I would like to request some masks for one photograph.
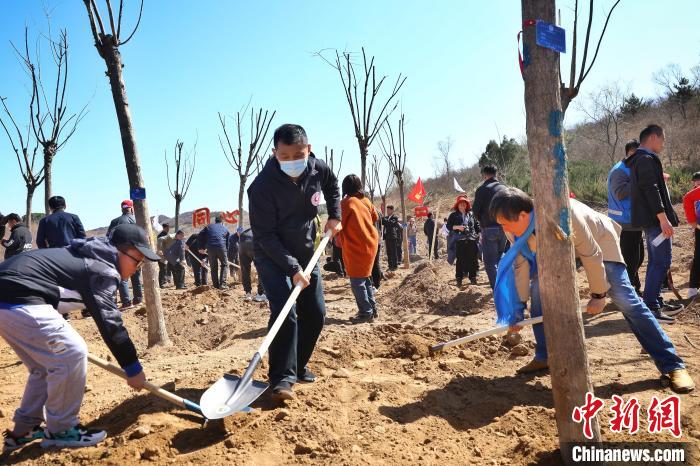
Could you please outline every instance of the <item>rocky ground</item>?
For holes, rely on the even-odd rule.
[[[320,376],[316,383],[296,386],[297,399],[279,408],[263,397],[252,414],[241,414],[203,426],[197,417],[148,394],[132,392],[120,379],[93,366],[89,367],[88,384],[81,416],[85,424],[106,429],[110,438],[99,446],[79,450],[43,451],[37,444],[0,458],[4,464],[130,464],[145,460],[158,464],[482,464],[487,465],[560,464],[550,379],[546,373],[528,377],[515,375],[515,370],[531,359],[534,344],[531,330],[524,330],[524,341],[515,349],[493,337],[430,356],[427,346],[494,326],[494,306],[484,272],[479,273],[478,285],[456,289],[452,269],[444,260],[430,264],[419,259],[409,270],[400,269],[379,290],[381,318],[373,324],[349,325],[356,308],[347,280],[325,275],[327,323],[309,367]],[[268,313],[266,305],[244,302],[240,284],[227,292],[203,288],[184,291],[164,290],[163,299],[172,346],[147,349],[145,309],[130,310],[123,315],[150,379],[196,402],[204,390],[226,372],[242,373],[266,332]],[[672,392],[661,386],[655,366],[641,350],[619,312],[611,304],[602,315],[584,319],[590,367],[596,395],[610,406],[612,394],[638,398],[642,405],[642,431],[633,437],[610,432],[608,410],[599,416],[605,441],[674,440],[669,434],[653,435],[645,432],[646,407],[652,395],[666,397]],[[10,427],[13,410],[18,405],[27,374],[12,351],[0,341],[0,428]],[[697,383],[700,379],[700,305],[693,304],[667,330]],[[700,446],[700,390],[682,397],[683,440]],[[686,287],[692,244],[692,236],[681,228],[675,242],[674,276],[678,288]],[[91,320],[74,316],[71,323],[85,338],[93,354],[110,357]],[[265,379],[265,364],[256,375]],[[586,280],[579,274],[582,288]]]

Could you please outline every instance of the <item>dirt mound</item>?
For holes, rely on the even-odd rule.
[[[440,267],[438,263],[425,261],[417,264],[414,270],[404,278],[394,291],[380,298],[380,303],[399,312],[413,312],[419,309],[428,310],[433,313],[445,315],[466,315],[482,311],[491,302],[492,296],[491,288],[484,285],[470,285],[463,291],[454,286],[453,270]]]
[[[390,353],[391,357],[412,359],[417,358],[427,357],[429,353],[429,346],[435,343],[432,341],[422,336],[413,334],[405,334],[400,336],[392,343]]]

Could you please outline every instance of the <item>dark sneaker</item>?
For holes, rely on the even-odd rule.
[[[462,279],[457,279],[456,281],[456,285],[459,289],[460,288],[463,286],[463,282]]]
[[[4,439],[3,452],[13,451],[21,448],[33,442],[44,438],[44,430],[39,426],[35,426],[28,432],[22,436],[15,437],[8,429],[3,433]]]
[[[660,324],[672,324],[676,321],[675,320],[674,318],[667,315],[663,312],[659,310],[652,310],[652,312],[656,319]]]
[[[132,302],[134,306],[136,306],[142,304],[143,301],[142,298],[134,298],[133,302]]]
[[[299,382],[308,383],[312,383],[316,381],[316,375],[311,372],[310,370],[306,369],[304,369],[300,375],[298,375],[297,379]]]
[[[294,399],[295,395],[292,389],[292,384],[288,382],[279,382],[273,389],[271,397],[271,400],[276,403],[281,403],[288,400]]]
[[[121,307],[120,308],[121,310],[125,310],[129,309],[133,307],[132,303],[129,301],[130,302],[126,302],[122,303]]]
[[[42,448],[56,447],[61,448],[69,447],[74,448],[83,447],[95,445],[103,441],[107,435],[105,431],[94,429],[89,429],[79,424],[77,426],[58,433],[53,434],[45,430],[44,437],[41,443]]]
[[[353,324],[370,323],[374,320],[374,313],[370,313],[366,314],[358,314],[350,318],[350,322]]]
[[[372,314],[374,319],[377,319],[378,317],[378,311],[375,307],[375,309],[373,309],[373,313]]]
[[[547,360],[539,360],[533,358],[529,363],[523,366],[515,371],[519,374],[527,374],[541,371],[548,370],[548,364]]]
[[[229,286],[225,284],[221,284],[223,285],[220,285],[219,289],[224,290],[228,290],[229,288]]]
[[[477,281],[474,277],[474,279],[470,279],[470,283],[473,285],[477,285]]]
[[[678,314],[684,310],[684,305],[680,304],[665,303],[661,309],[664,314],[670,317],[672,317]]]

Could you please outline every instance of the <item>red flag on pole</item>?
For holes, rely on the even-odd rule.
[[[412,201],[422,205],[426,194],[423,184],[420,178],[418,178],[417,182],[408,196],[408,199]]]

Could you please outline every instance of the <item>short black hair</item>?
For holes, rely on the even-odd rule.
[[[659,125],[655,124],[651,124],[646,127],[640,132],[639,141],[642,143],[649,137],[652,135],[655,135],[661,138],[664,134],[663,128]]]
[[[356,174],[351,174],[346,176],[343,180],[342,185],[342,196],[351,196],[357,194],[364,194],[363,190],[362,181]]]
[[[52,196],[48,201],[49,208],[53,210],[63,209],[67,206],[66,205],[65,199],[61,196]]]
[[[222,223],[223,221],[223,216],[220,214],[215,217],[215,223]]]
[[[428,212],[427,215],[428,218],[432,218],[433,217],[433,213],[432,212]]]
[[[517,188],[511,187],[507,187],[494,195],[490,204],[489,211],[490,216],[495,219],[500,216],[510,221],[516,221],[521,212],[531,213],[534,208],[533,200],[529,195]]]
[[[182,230],[178,230],[176,233],[176,235],[180,235],[180,234],[184,235],[184,231]]]
[[[387,205],[386,208],[387,209],[395,210],[393,205]]]
[[[485,175],[489,175],[493,176],[497,174],[497,169],[495,166],[488,164],[490,165],[484,165],[481,169],[481,173]]]
[[[13,221],[18,222],[18,223],[22,221],[21,217],[16,213],[11,213],[4,217],[3,221],[6,223],[9,221]]]
[[[308,144],[307,134],[302,126],[295,124],[284,124],[275,130],[273,137],[273,146],[277,148],[279,141],[286,145],[299,144]]]
[[[639,140],[635,139],[630,139],[625,145],[625,154],[626,154],[632,149],[636,150],[640,145],[640,144]]]
[[[161,226],[164,228],[170,228],[170,224],[168,223],[163,223]]]
[[[692,177],[692,181],[700,181],[700,171],[696,172],[695,172]]]

